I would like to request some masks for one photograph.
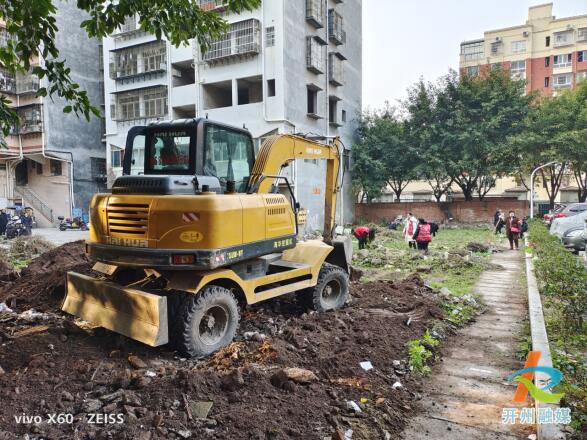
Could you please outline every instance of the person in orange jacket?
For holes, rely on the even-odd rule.
[[[352,230],[353,235],[356,237],[359,243],[359,249],[364,249],[367,243],[371,236],[375,237],[374,236],[374,231],[371,231],[371,229],[365,226],[358,226]]]
[[[432,240],[431,225],[424,219],[420,217],[419,223],[413,236],[413,239],[416,241],[418,250],[422,250],[426,253],[428,252],[428,248],[429,244]]]

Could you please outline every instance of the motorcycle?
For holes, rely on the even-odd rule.
[[[60,231],[73,230],[79,230],[84,231],[88,230],[88,226],[83,220],[82,218],[78,217],[70,218],[66,218],[62,216],[58,217],[60,221],[59,228]]]
[[[11,217],[11,218],[7,224],[6,229],[6,235],[7,239],[11,239],[20,236],[24,236],[31,235],[31,231],[23,224],[21,218],[17,215]]]

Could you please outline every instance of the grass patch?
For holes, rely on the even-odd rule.
[[[429,330],[427,330],[421,339],[410,340],[407,344],[409,364],[411,370],[420,375],[425,376],[430,374],[431,370],[428,364],[431,359],[434,355],[434,349],[440,345],[440,341],[432,336]]]

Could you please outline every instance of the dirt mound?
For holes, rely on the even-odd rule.
[[[65,291],[65,284],[66,274],[69,270],[84,273],[90,273],[92,265],[86,255],[83,241],[68,243],[48,251],[36,258],[25,268],[20,272],[20,277],[10,284],[6,284],[0,288],[0,302],[6,302],[13,309],[21,311],[32,307],[41,311],[51,311],[57,309]]]
[[[53,244],[42,237],[36,236],[20,236],[13,239],[11,242],[9,253],[12,260],[18,259],[19,260],[29,260],[46,252],[47,252],[55,247]]]
[[[420,382],[410,374],[406,358],[406,341],[422,336],[431,319],[441,315],[434,295],[418,276],[400,282],[381,282],[351,285],[352,302],[342,310],[319,314],[303,309],[292,295],[245,308],[236,342],[202,361],[178,359],[168,346],[153,349],[106,332],[101,336],[60,330],[61,324],[45,333],[12,339],[0,346],[0,364],[6,372],[0,376],[0,398],[13,403],[0,407],[0,429],[20,436],[33,432],[38,436],[58,438],[75,430],[79,438],[170,438],[265,439],[321,439],[353,430],[352,439],[396,438],[418,405]],[[15,423],[14,416],[23,413],[70,413],[76,415],[71,425],[41,424],[32,431],[30,425]],[[123,418],[124,423],[103,425],[87,423],[87,413],[109,413]],[[139,357],[146,365],[128,359],[131,354]]]

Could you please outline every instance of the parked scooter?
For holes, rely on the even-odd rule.
[[[30,230],[25,226],[19,216],[16,215],[11,217],[11,218],[7,224],[6,229],[6,235],[7,239],[11,239],[20,236],[25,236],[31,234]]]
[[[70,218],[66,218],[62,216],[57,217],[60,221],[59,227],[60,231],[73,230],[80,230],[84,231],[88,230],[88,226],[83,220],[82,218],[78,217]]]

